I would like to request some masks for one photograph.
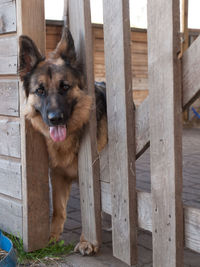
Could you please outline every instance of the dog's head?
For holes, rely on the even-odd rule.
[[[27,99],[27,107],[26,116],[32,120],[36,117],[41,117],[45,125],[44,128],[48,129],[48,133],[45,133],[46,136],[50,136],[53,141],[64,141],[67,135],[76,130],[82,128],[84,124],[88,121],[92,102],[90,97],[83,91],[84,84],[83,81],[83,77],[76,60],[76,54],[73,39],[69,30],[65,28],[63,31],[62,37],[54,52],[53,52],[47,60],[42,56],[34,43],[28,36],[21,36],[19,40],[20,46],[20,77],[23,83]]]

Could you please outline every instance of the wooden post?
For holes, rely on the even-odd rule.
[[[48,157],[44,140],[42,136],[32,128],[30,122],[26,121],[23,114],[24,96],[22,85],[20,82],[20,107],[21,139],[22,167],[22,184],[23,206],[23,239],[25,250],[30,251],[41,248],[47,245],[49,237],[49,191],[48,168]],[[39,48],[43,55],[45,54],[45,29],[44,6],[44,0],[17,0],[17,22],[18,27],[17,32],[18,36],[25,34],[32,38]]]
[[[189,40],[188,23],[188,0],[182,0],[182,26],[183,38],[181,46],[181,55],[183,55],[184,51],[187,50],[187,49],[189,45]]]
[[[81,204],[82,230],[85,239],[95,245],[99,246],[101,242],[101,216],[100,193],[99,161],[97,150],[96,133],[96,121],[95,102],[89,125],[86,130],[79,153],[79,180]],[[68,15],[69,13],[69,26],[74,40],[79,62],[83,62],[84,68],[84,72],[86,80],[86,87],[89,94],[95,99],[94,94],[94,85],[93,62],[92,28],[90,10],[90,0],[69,0]]]
[[[134,106],[132,100],[131,54],[130,41],[129,2],[121,0],[104,0],[103,4],[104,22],[105,63],[106,63],[107,99],[108,126],[109,142],[109,167],[111,187],[112,213],[112,224],[113,250],[114,256],[130,265],[136,263],[137,257],[137,250],[136,248],[137,240],[136,236],[137,214],[135,183],[136,178],[135,173],[135,136],[134,129],[135,125],[134,120]]]
[[[148,53],[149,57],[148,61],[149,73],[150,109],[150,133],[151,155],[151,172],[152,214],[153,252],[153,267],[179,267],[183,266],[183,218],[182,195],[182,122],[181,118],[182,114],[181,99],[180,67],[177,56],[180,46],[178,33],[180,25],[179,16],[179,0],[148,0]]]

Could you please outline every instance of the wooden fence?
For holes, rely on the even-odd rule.
[[[173,267],[183,266],[183,245],[200,253],[200,211],[190,207],[182,207],[182,111],[199,96],[200,82],[197,59],[200,55],[200,38],[198,38],[184,54],[181,60],[177,59],[180,52],[179,25],[179,1],[148,0],[148,84],[150,95],[139,107],[134,110],[132,100],[130,47],[129,1],[117,0],[104,0],[104,42],[106,71],[109,143],[98,159],[94,144],[96,140],[93,130],[97,122],[93,116],[82,145],[79,162],[82,220],[84,236],[93,243],[101,243],[100,228],[101,220],[100,209],[112,215],[113,255],[130,265],[137,263],[137,227],[153,232],[153,266],[158,267]],[[75,40],[76,48],[85,66],[85,73],[87,80],[88,91],[93,95],[93,62],[90,56],[92,52],[92,40],[89,1],[69,0],[69,25]],[[151,142],[151,193],[136,191],[135,182],[135,161],[148,147]],[[101,197],[98,191],[101,186]]]
[[[182,60],[177,60],[180,49],[179,36],[179,0],[148,0],[148,83],[150,94],[140,106],[135,109],[132,100],[132,90],[129,12],[129,0],[104,0],[104,36],[108,113],[108,125],[109,143],[99,156],[96,147],[96,124],[95,111],[92,115],[82,143],[79,155],[79,171],[83,233],[88,241],[101,244],[101,210],[112,215],[113,255],[130,265],[137,262],[137,227],[153,232],[153,267],[173,267],[183,266],[183,245],[200,253],[200,211],[190,207],[183,207],[181,195],[182,191],[182,132],[181,112],[200,95],[200,77],[199,73],[200,37],[183,54]],[[27,34],[34,40],[43,52],[45,47],[44,28],[44,3],[40,0],[0,0],[0,164],[0,228],[23,237],[26,250],[34,250],[47,244],[49,233],[49,206],[48,167],[46,150],[40,135],[36,133],[24,118],[22,112],[24,99],[17,73],[18,44],[17,39],[20,34]],[[88,92],[94,97],[94,75],[92,32],[89,0],[68,0],[68,12],[69,24],[75,43],[79,58],[84,64]],[[151,142],[151,193],[136,191],[135,161],[145,150]]]

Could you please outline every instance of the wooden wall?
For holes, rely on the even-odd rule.
[[[45,50],[45,35],[44,0],[0,0],[0,229],[5,231],[22,237],[24,242],[24,246],[26,250],[32,250],[41,248],[47,244],[49,236],[49,200],[48,177],[48,158],[44,142],[40,135],[33,130],[23,114],[23,106],[25,102],[23,90],[18,74],[19,52],[18,37],[23,34],[30,36],[36,43],[43,53]]]
[[[22,193],[21,148],[20,126],[19,85],[17,74],[17,63],[18,49],[16,31],[17,33],[16,12],[16,2],[14,1],[5,0],[0,2],[0,104],[1,102],[0,109],[0,229],[22,236]]]

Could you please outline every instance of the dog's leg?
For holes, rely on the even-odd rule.
[[[71,185],[71,180],[69,180],[65,177],[61,175],[54,170],[52,170],[51,173],[52,184],[53,202],[53,216],[52,220],[51,229],[50,240],[54,241],[58,241],[60,235],[63,231],[64,224],[66,219],[66,208],[70,193]]]

